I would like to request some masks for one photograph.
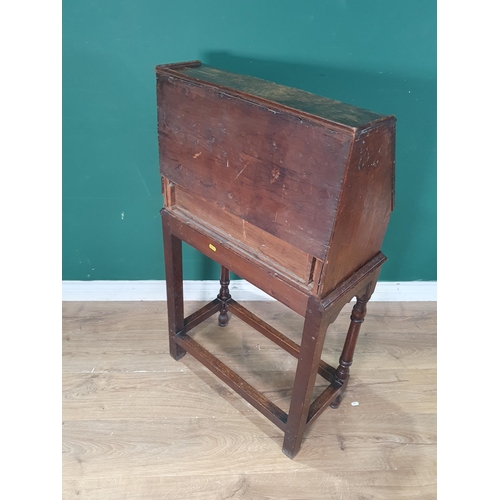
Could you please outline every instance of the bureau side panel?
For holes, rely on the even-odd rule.
[[[337,214],[337,218],[332,237],[331,245],[323,271],[320,290],[320,295],[325,295],[374,256],[381,248],[394,202],[395,133],[395,119],[391,117],[374,127],[357,133],[353,144]]]
[[[209,86],[165,75],[158,75],[158,117],[161,173],[172,182],[181,186],[193,194],[324,261],[330,241],[352,136],[342,130],[331,129],[308,121],[290,113],[278,112]]]

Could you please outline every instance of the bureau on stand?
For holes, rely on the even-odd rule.
[[[293,88],[220,70],[195,61],[157,66],[158,129],[161,179],[164,202],[161,212],[163,228],[170,352],[176,361],[188,352],[284,432],[283,452],[291,459],[298,453],[305,429],[328,407],[338,408],[347,387],[357,338],[382,266],[386,260],[381,248],[394,202],[395,119]],[[227,325],[231,314],[244,321],[298,360],[289,409],[285,412],[189,336],[189,331],[215,313],[221,328]],[[230,270],[303,316],[304,323],[300,345],[262,320],[232,298],[230,292]],[[220,292],[213,300],[191,315],[184,316],[183,298],[182,242],[187,243],[221,265]],[[335,369],[321,359],[327,328],[354,297],[355,301],[339,364]],[[311,399],[318,374],[330,384],[316,399]]]

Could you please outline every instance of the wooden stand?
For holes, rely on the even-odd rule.
[[[164,203],[162,210],[170,345],[170,354],[178,361],[187,351],[250,403],[284,432],[283,452],[292,459],[299,451],[305,429],[329,406],[337,409],[346,389],[358,334],[385,258],[380,249],[393,205],[394,167],[394,117],[386,117],[304,92],[249,77],[224,72],[195,62],[157,66],[160,157]],[[188,335],[190,330],[217,312],[220,327],[226,326],[231,312],[299,360],[288,415]],[[305,317],[301,345],[295,343],[231,298],[229,291],[229,269]],[[221,264],[220,293],[212,301],[188,317],[184,317],[182,275],[182,240]],[[356,301],[337,370],[321,360],[326,331],[345,305],[355,297]],[[311,400],[317,373],[331,383],[315,401]]]

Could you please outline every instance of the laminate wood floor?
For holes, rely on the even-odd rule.
[[[280,452],[284,434],[189,355],[176,362],[168,354],[166,307],[163,302],[63,302],[63,395],[63,499],[161,499],[184,500],[265,499],[419,500],[436,499],[436,302],[370,302],[356,349],[349,387],[339,410],[327,409],[306,432],[301,451],[293,461]],[[190,333],[202,344],[287,412],[296,360],[233,316],[227,328],[218,328],[215,315]],[[303,319],[277,302],[249,302],[244,305],[299,344]],[[337,321],[329,327],[322,359],[336,367],[349,322],[350,306],[346,306]],[[187,302],[186,316],[203,304]],[[318,376],[317,393],[325,386]]]

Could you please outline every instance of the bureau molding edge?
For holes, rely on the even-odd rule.
[[[109,281],[105,280],[85,281],[74,281],[64,280],[62,284],[62,301],[166,301],[166,291],[165,282],[161,280],[123,280]],[[385,282],[378,282],[371,301],[437,301],[437,281],[429,281]],[[211,301],[219,291],[220,285],[218,280],[185,280],[184,285],[184,300]],[[231,282],[230,291],[234,298],[239,301],[276,300],[244,280],[235,280]]]

